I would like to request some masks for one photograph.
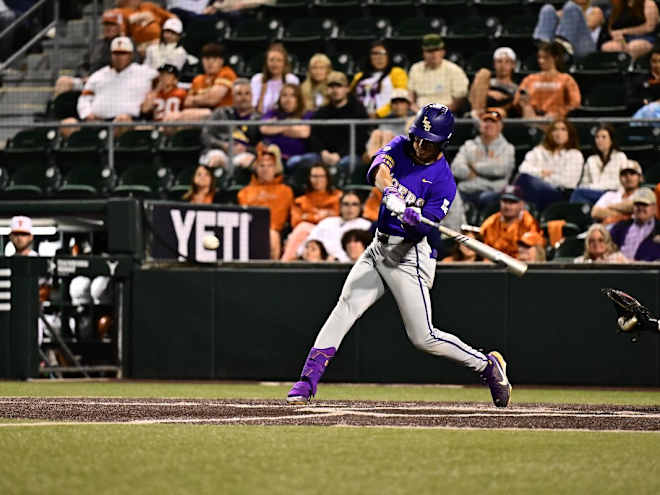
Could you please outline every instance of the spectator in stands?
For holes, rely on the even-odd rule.
[[[594,138],[596,150],[596,154],[589,156],[585,164],[579,187],[574,190],[570,198],[570,202],[584,202],[592,205],[607,191],[616,191],[620,186],[619,180],[620,172],[627,164],[628,160],[625,154],[619,150],[614,127],[610,124],[602,124],[597,131]]]
[[[612,0],[612,9],[608,23],[608,27],[611,40],[604,43],[600,49],[607,52],[627,52],[634,60],[650,52],[656,40],[655,31],[659,22],[659,15],[658,8],[653,0]]]
[[[252,121],[261,120],[261,114],[256,112],[252,104],[252,95],[250,83],[246,78],[238,78],[232,84],[233,105],[215,109],[208,120],[213,121],[239,120]],[[209,164],[213,167],[227,167],[230,137],[228,128],[223,126],[205,126],[202,130],[201,139],[209,158]],[[256,155],[253,151],[260,139],[259,127],[244,125],[235,130],[241,133],[239,141],[244,137],[245,149],[234,149],[233,160],[233,166],[250,167]],[[231,141],[236,144],[237,136],[235,135]]]
[[[155,69],[160,67],[165,64],[169,64],[174,66],[180,71],[183,67],[187,58],[187,52],[180,43],[181,38],[183,31],[183,27],[181,22],[178,18],[174,17],[164,21],[160,42],[149,46],[146,51],[145,64]]]
[[[371,43],[369,57],[363,66],[364,70],[355,74],[350,89],[364,106],[370,118],[384,117],[389,114],[391,110],[390,106],[391,94],[394,89],[408,89],[408,77],[405,70],[392,64],[388,48],[383,41],[378,40]]]
[[[373,187],[365,201],[363,209],[362,217],[367,219],[375,223],[378,218],[380,207],[382,200],[382,193],[377,187]]]
[[[643,261],[655,261],[660,260],[660,220],[655,218],[656,210],[656,198],[654,192],[650,188],[642,187],[632,195],[633,210],[632,219],[619,222],[614,225],[611,230],[612,239],[628,260]]]
[[[475,262],[482,262],[484,261],[483,257],[478,254],[464,244],[459,242],[454,242],[450,254],[441,260],[442,263]],[[479,233],[479,228],[468,225],[462,225],[460,230],[462,234],[466,235],[468,237],[482,241],[481,237]]]
[[[361,202],[359,196],[354,192],[349,191],[344,192],[340,200],[340,212],[339,216],[329,217],[320,221],[309,234],[308,240],[320,240],[326,248],[330,256],[341,262],[350,262],[350,258],[343,248],[341,242],[342,237],[345,232],[353,229],[368,230],[371,226],[371,222],[365,219],[360,217],[361,211]],[[299,254],[302,254],[302,247],[299,247]]]
[[[182,197],[183,200],[191,203],[202,204],[210,204],[214,202],[216,191],[215,180],[212,168],[207,165],[200,163],[197,167],[193,176],[190,188]]]
[[[513,257],[518,257],[518,242],[527,231],[539,232],[538,224],[534,218],[524,207],[524,202],[519,188],[509,184],[504,189],[500,197],[500,211],[488,217],[482,224],[480,228],[480,233],[485,243]]]
[[[601,224],[597,223],[590,226],[585,237],[585,247],[584,254],[574,259],[574,263],[628,263],[629,261],[619,250],[618,246],[613,242],[609,231]]]
[[[38,256],[38,253],[32,249],[33,240],[34,240],[32,232],[32,222],[31,218],[24,216],[15,216],[11,218],[9,239],[15,250],[14,256]]]
[[[260,112],[264,114],[273,109],[277,102],[282,88],[285,83],[299,85],[299,78],[293,74],[291,68],[288,53],[282,43],[272,43],[268,48],[266,52],[265,61],[261,72],[252,76],[251,82],[253,97],[253,106]]]
[[[271,213],[270,228],[270,249],[271,259],[279,259],[281,255],[281,233],[288,219],[293,201],[293,190],[287,185],[283,184],[283,169],[280,151],[276,145],[264,145],[260,142],[257,148],[257,159],[253,167],[254,174],[249,185],[239,191],[238,196],[239,205],[268,207]]]
[[[632,118],[635,119],[656,119],[660,118],[660,91],[656,90],[658,99],[647,104],[638,109],[634,114]],[[650,124],[655,127],[660,127],[660,123],[655,122]],[[630,125],[634,126],[639,125],[645,125],[641,123],[632,122]]]
[[[520,107],[523,118],[534,118],[541,117],[547,119],[562,119],[571,111],[581,105],[581,94],[578,85],[570,75],[564,72],[564,60],[565,52],[563,47],[556,43],[542,43],[538,50],[538,64],[541,70],[539,73],[529,75],[523,79],[514,98],[514,104]]]
[[[479,69],[475,75],[470,91],[469,99],[472,109],[471,115],[479,120],[486,108],[498,108],[503,116],[509,115],[518,86],[513,80],[513,75],[517,58],[515,52],[510,47],[499,47],[493,52],[493,57],[495,73],[493,78],[491,71],[485,68]]]
[[[305,111],[315,111],[322,106],[328,103],[327,86],[327,78],[332,70],[332,64],[329,58],[325,54],[317,53],[310,58],[306,78],[300,86],[302,93]]]
[[[522,190],[525,200],[535,204],[540,212],[552,202],[566,200],[577,185],[582,173],[584,158],[579,149],[577,133],[573,125],[564,119],[558,119],[553,122],[546,132],[542,142],[527,153],[519,169],[519,174],[515,182]]]
[[[522,235],[518,243],[518,259],[527,263],[534,262],[546,262],[546,255],[544,246],[546,241],[540,233],[533,231],[528,231]]]
[[[649,63],[650,69],[648,74],[637,74],[633,73],[626,79],[627,83],[627,91],[626,100],[629,108],[639,108],[652,102],[660,99],[660,44],[656,44],[651,51],[649,58]]]
[[[150,2],[143,2],[140,0],[116,0],[116,4],[128,21],[128,33],[136,45],[137,50],[140,55],[144,56],[149,45],[156,43],[160,40],[162,27],[165,21],[176,16],[154,3]]]
[[[515,165],[515,152],[514,148],[501,133],[503,126],[501,109],[495,108],[490,108],[482,113],[480,124],[480,135],[476,138],[465,141],[461,146],[451,165],[452,171],[457,182],[458,189],[465,200],[473,202],[479,206],[483,206],[494,200],[507,183]]]
[[[311,130],[309,125],[263,125],[258,128],[266,143],[274,143],[281,149],[282,159],[286,162],[290,157],[304,154],[307,150],[307,143]],[[275,107],[263,115],[262,120],[282,121],[289,120],[298,120],[312,117],[312,112],[304,112],[304,104],[300,86],[293,84],[285,83],[282,87],[279,98]]]
[[[632,195],[638,190],[642,181],[642,169],[638,162],[633,160],[627,160],[626,164],[623,165],[619,173],[620,187],[615,191],[610,191],[606,192],[600,197],[591,210],[591,215],[593,219],[603,224],[611,224],[622,220],[626,220],[631,217],[633,206],[631,199]]]
[[[116,37],[111,44],[111,65],[103,68],[92,74],[85,84],[82,94],[78,100],[77,108],[79,117],[87,121],[103,120],[124,121],[131,121],[140,115],[140,108],[142,103],[152,87],[152,81],[159,75],[157,71],[147,66],[139,64],[133,62],[133,45],[129,37]]]
[[[545,4],[540,10],[533,37],[536,40],[548,43],[554,41],[558,41],[566,48],[569,53],[578,57],[583,57],[596,51],[600,34],[605,18],[603,12],[600,7],[591,5],[591,0],[568,0],[563,6],[561,10],[557,10],[552,4]]]
[[[363,159],[367,164],[378,150],[389,143],[395,137],[399,135],[406,134],[410,123],[410,119],[416,115],[411,108],[411,103],[408,90],[403,89],[393,89],[390,101],[391,112],[383,118],[390,119],[399,119],[406,118],[406,122],[402,124],[382,124],[376,129],[371,132],[366,148]]]
[[[305,245],[302,256],[298,258],[307,262],[321,262],[328,261],[328,254],[322,242],[318,240],[310,240],[305,243]]]
[[[373,235],[370,231],[361,229],[352,229],[345,232],[344,233],[341,238],[341,242],[342,248],[347,255],[350,263],[355,263],[361,256],[372,241]]]
[[[119,9],[113,9],[104,12],[102,18],[102,37],[94,41],[89,51],[87,51],[81,64],[77,70],[77,77],[67,76],[63,75],[58,78],[55,85],[54,96],[56,97],[63,93],[76,90],[81,91],[88,75],[102,68],[111,64],[111,51],[110,46],[113,39],[119,36],[125,35],[126,23],[122,13]]]
[[[347,128],[338,126],[331,131],[325,126],[312,126],[310,138],[310,148],[312,152],[291,158],[288,163],[288,168],[292,169],[302,166],[308,167],[314,163],[320,162],[329,167],[347,168],[352,160],[358,160],[350,155],[350,143]],[[328,87],[329,103],[323,106],[314,114],[313,118],[321,120],[346,119],[367,119],[368,115],[363,105],[349,93],[348,81],[346,75],[341,72],[333,71],[328,77]],[[369,131],[368,126],[356,126],[356,151],[364,151]]]
[[[299,246],[303,244],[312,229],[324,218],[339,215],[339,204],[341,192],[333,187],[328,169],[319,163],[309,169],[306,188],[306,193],[296,198],[293,203],[291,210],[291,225],[293,229],[286,240],[284,253],[281,261],[290,261],[296,258]]]
[[[141,106],[141,113],[151,120],[158,121],[162,121],[171,113],[180,111],[183,107],[187,92],[183,89],[178,87],[178,79],[179,71],[176,66],[169,64],[165,64],[158,68],[159,73],[158,80],[155,88],[150,91],[147,95]]]
[[[444,60],[445,52],[444,42],[438,34],[427,34],[422,39],[423,60],[412,65],[409,71],[409,81],[408,85],[413,103],[413,110],[415,111],[427,104],[434,103],[443,104],[449,107],[456,114],[462,107],[468,93],[469,80],[462,68],[450,61]]]

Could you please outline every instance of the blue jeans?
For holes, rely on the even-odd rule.
[[[603,195],[605,191],[601,190],[596,190],[585,188],[576,188],[571,195],[570,200],[571,203],[588,203],[592,205],[597,202],[599,198]]]
[[[583,57],[591,53],[596,51],[596,44],[591,36],[591,32],[588,27],[583,13],[580,7],[576,4],[569,0],[564,5],[562,9],[562,15],[560,19],[555,9],[552,5],[546,4],[541,8],[536,26],[533,35],[534,39],[550,42],[558,36],[567,40],[572,45],[575,57]]]
[[[539,212],[543,211],[545,207],[552,203],[564,200],[564,194],[562,190],[539,178],[528,174],[523,173],[518,176],[515,182],[522,190],[523,197],[526,201],[534,204]]]

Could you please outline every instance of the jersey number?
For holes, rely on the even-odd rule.
[[[447,199],[444,199],[441,208],[443,211],[446,216],[447,216],[450,203]]]
[[[178,112],[180,108],[180,102],[179,98],[175,97],[171,97],[164,101],[162,98],[156,98],[155,103],[154,116],[155,120],[161,120],[166,115],[170,113]]]

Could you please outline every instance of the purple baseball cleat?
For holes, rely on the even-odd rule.
[[[496,407],[507,407],[510,401],[512,388],[506,374],[506,363],[501,354],[496,351],[487,354],[488,363],[486,367],[480,374],[482,381],[489,386],[491,393],[493,402]]]
[[[331,359],[335,356],[336,350],[334,347],[320,349],[312,348],[309,353],[301,374],[300,381],[296,382],[290,390],[287,397],[287,403],[294,405],[303,405],[309,403],[311,397],[315,396],[318,383]]]

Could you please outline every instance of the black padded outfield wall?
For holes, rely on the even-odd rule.
[[[318,331],[335,304],[349,266],[312,268],[257,267],[245,265],[233,267],[153,269],[140,269],[134,274],[129,376],[136,378],[189,378],[295,380]],[[562,268],[558,266],[541,269],[533,268],[520,280],[495,267],[472,269],[439,267],[432,295],[435,327],[453,332],[477,348],[502,350],[508,360],[511,380],[519,384],[563,384],[660,386],[660,336],[644,334],[636,345],[626,336],[616,334],[615,312],[599,289],[612,286],[632,292],[654,311],[660,308],[659,271],[654,266],[609,270],[590,267]],[[338,354],[325,375],[328,381],[451,383],[477,383],[476,375],[450,362],[418,351],[408,342],[395,302],[389,293],[367,311],[344,340]]]

